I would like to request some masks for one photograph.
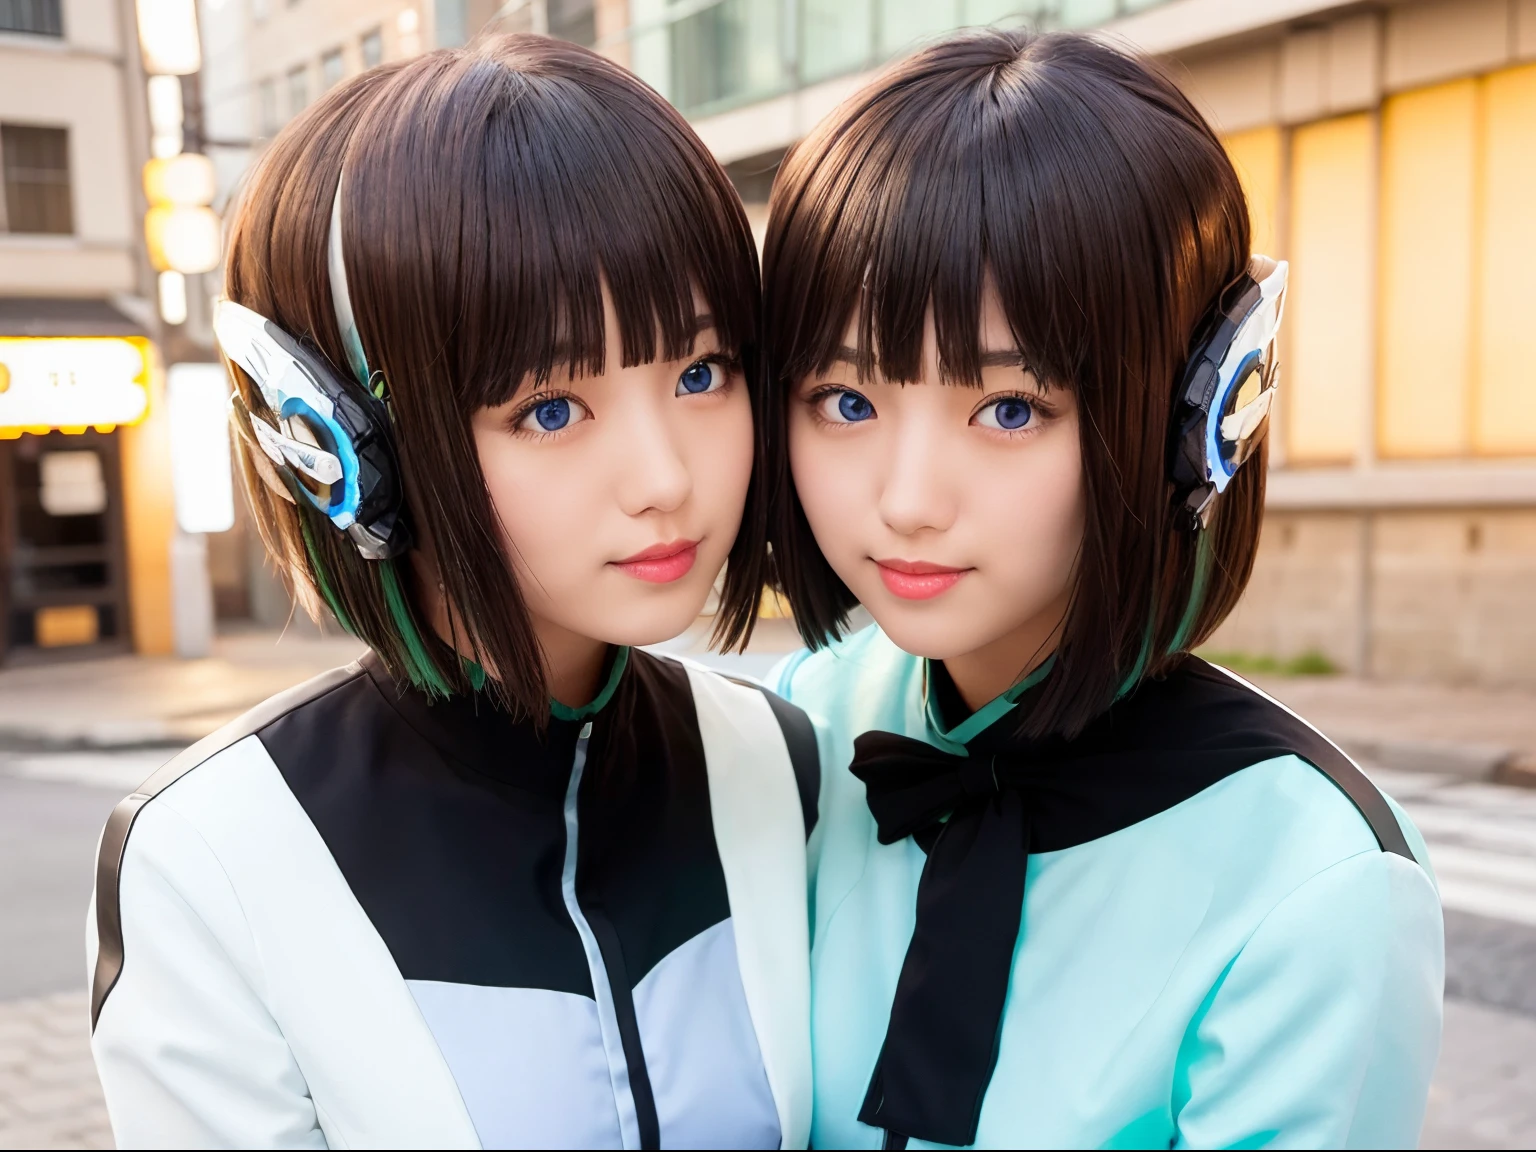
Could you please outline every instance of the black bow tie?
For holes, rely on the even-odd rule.
[[[996,1062],[999,1031],[1021,917],[1029,843],[1028,788],[1021,765],[989,755],[959,756],[899,735],[873,731],[857,737],[851,772],[864,782],[881,843],[890,844],[912,835],[929,854],[917,895],[916,928],[901,969],[885,1041],[859,1115],[861,1122],[904,1136],[959,1146],[974,1143],[981,1105]]]

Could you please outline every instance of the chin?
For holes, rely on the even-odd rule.
[[[964,655],[985,644],[989,638],[975,634],[973,615],[962,610],[943,610],[931,602],[919,605],[901,601],[891,602],[894,598],[887,595],[874,603],[865,599],[864,605],[884,634],[897,646],[910,654],[932,660],[945,660]]]
[[[600,612],[583,626],[592,636],[610,644],[637,647],[663,642],[681,634],[697,621],[710,589],[706,583],[701,590],[673,587],[648,589],[644,595],[611,598]]]

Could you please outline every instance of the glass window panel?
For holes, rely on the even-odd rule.
[[[21,33],[57,37],[62,37],[62,9],[61,0],[0,0],[0,32]]]
[[[465,0],[434,0],[433,8],[435,41],[437,47],[460,47],[466,42],[468,34],[467,6]]]
[[[1118,14],[1118,0],[1058,0],[1056,23],[1061,27],[1070,28],[1090,27],[1106,22]]]
[[[342,53],[339,48],[322,55],[321,62],[322,88],[327,90],[340,81],[344,75],[344,62]]]
[[[592,45],[596,39],[596,15],[593,0],[547,0],[547,20],[550,34],[586,46]]]
[[[259,81],[258,90],[259,134],[265,136],[273,135],[281,126],[276,81],[270,78]]]
[[[1378,447],[1382,457],[1437,457],[1463,455],[1469,447],[1469,371],[1472,351],[1471,302],[1473,288],[1477,81],[1467,79],[1391,97],[1383,104],[1381,174],[1380,347],[1378,385]]]
[[[873,32],[874,0],[803,0],[800,12],[800,54],[802,79],[810,82],[861,69],[872,62],[874,46]]]
[[[670,98],[679,109],[694,114],[713,106],[770,94],[784,86],[781,19],[782,6],[779,0],[725,0],[677,20],[671,27]]]
[[[308,102],[307,69],[301,66],[292,70],[287,76],[288,108],[290,117],[296,115],[306,107]]]
[[[1374,280],[1371,237],[1374,213],[1372,124],[1369,115],[1361,114],[1299,127],[1293,136],[1289,252],[1291,266],[1286,313],[1279,402],[1286,431],[1286,461],[1297,465],[1353,462],[1362,442],[1372,383],[1370,311]]]
[[[1481,201],[1481,252],[1473,440],[1479,454],[1536,454],[1536,278],[1536,206],[1531,189],[1536,188],[1536,64],[1489,75],[1485,82],[1484,174]]]
[[[671,73],[672,44],[671,29],[667,21],[667,0],[631,0],[629,7],[629,25],[631,31],[629,67],[668,100],[673,100]]]
[[[68,133],[65,129],[0,124],[0,167],[3,171],[4,201],[3,226],[13,233],[68,234],[73,233],[72,190],[70,171]]]
[[[379,29],[375,29],[361,36],[360,47],[364,68],[371,68],[379,64],[383,57],[383,49],[382,34]]]
[[[1047,5],[1045,0],[964,0],[962,14],[965,25],[988,25],[996,23],[1006,26],[1035,21],[1043,15]]]
[[[959,26],[961,22],[960,0],[879,0],[879,49],[884,57],[911,50],[921,41]]]

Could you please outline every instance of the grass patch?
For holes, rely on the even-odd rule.
[[[1220,665],[1240,674],[1263,674],[1287,676],[1311,676],[1336,674],[1341,670],[1326,655],[1315,650],[1309,650],[1291,658],[1284,658],[1231,651],[1216,651],[1203,649],[1194,653],[1211,663]]]

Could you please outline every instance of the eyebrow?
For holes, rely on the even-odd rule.
[[[1022,353],[1014,349],[981,352],[979,362],[981,368],[998,367],[1025,367],[1025,361]],[[855,348],[845,345],[839,347],[833,354],[832,360],[837,363],[858,364],[858,354]]]

